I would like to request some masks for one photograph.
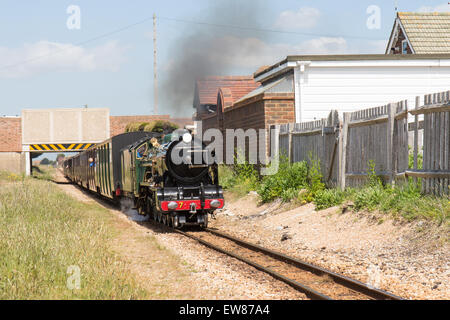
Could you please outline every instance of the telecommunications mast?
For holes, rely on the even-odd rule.
[[[157,44],[156,35],[157,37],[156,28],[156,14],[153,14],[153,36],[154,56],[154,67],[153,65],[154,73],[154,115],[158,115],[158,94],[157,73]]]

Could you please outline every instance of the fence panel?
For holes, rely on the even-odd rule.
[[[387,182],[393,182],[399,176],[403,176],[408,167],[408,136],[407,113],[407,105],[406,101],[400,102],[374,108],[366,109],[344,114],[343,135],[343,141],[345,148],[343,151],[341,187],[356,186],[366,183],[369,169],[369,164],[373,163],[376,174],[381,177]]]
[[[418,170],[416,164],[414,170],[407,171],[407,175],[417,178],[422,178],[422,192],[429,193],[437,195],[450,194],[450,111],[450,91],[427,95],[425,95],[425,105],[417,108],[410,112],[416,116],[420,114],[424,114],[424,134],[423,157],[423,170]],[[418,147],[415,145],[414,153],[416,158],[419,152]]]
[[[280,125],[280,130],[279,135],[280,133],[279,140],[279,145],[280,155],[284,156],[289,157],[290,148],[289,133],[290,124],[282,124],[284,125]]]
[[[332,111],[327,119],[323,119],[310,122],[290,124],[280,126],[280,151],[289,157],[290,162],[310,161],[312,159],[319,161],[324,180],[330,185],[336,185],[338,178],[338,147],[339,117],[337,111]]]

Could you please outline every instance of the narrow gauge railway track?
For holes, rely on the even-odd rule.
[[[245,241],[215,230],[207,229],[200,231],[183,231],[174,229],[176,232],[195,240],[208,247],[244,262],[254,267],[259,270],[269,274],[273,277],[286,283],[292,287],[304,293],[311,299],[326,300],[334,299],[339,300],[365,300],[369,299],[384,300],[402,300],[402,298],[385,291],[370,287],[361,282],[319,267]]]

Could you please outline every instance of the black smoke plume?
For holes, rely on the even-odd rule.
[[[261,14],[266,7],[267,1],[261,0],[249,0],[245,1],[229,0],[211,1],[211,7],[205,12],[200,12],[197,16],[182,18],[189,21],[200,22],[200,24],[176,22],[180,34],[177,40],[171,45],[170,56],[171,66],[165,71],[160,71],[161,82],[158,88],[161,94],[160,112],[165,113],[170,113],[174,116],[188,116],[192,114],[192,110],[194,95],[195,81],[201,77],[210,76],[230,75],[233,60],[239,58],[234,51],[236,48],[230,47],[226,41],[221,41],[223,37],[230,36],[239,38],[248,37],[267,37],[267,35],[251,29],[209,25],[201,23],[205,22],[218,25],[241,26],[252,28],[257,28],[261,26]],[[242,49],[239,54],[242,56]]]

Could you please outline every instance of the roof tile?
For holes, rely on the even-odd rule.
[[[415,13],[413,12],[399,12],[398,16],[413,48],[416,54],[450,53],[450,12]]]
[[[234,100],[234,101],[240,98],[246,94],[259,86],[259,83],[255,82],[252,76],[223,76],[221,77],[216,76],[212,77],[206,77],[198,80],[196,84],[196,94],[198,94],[198,99],[200,104],[209,104],[216,105],[217,101],[218,93],[220,88],[230,88],[229,94],[231,94]]]

